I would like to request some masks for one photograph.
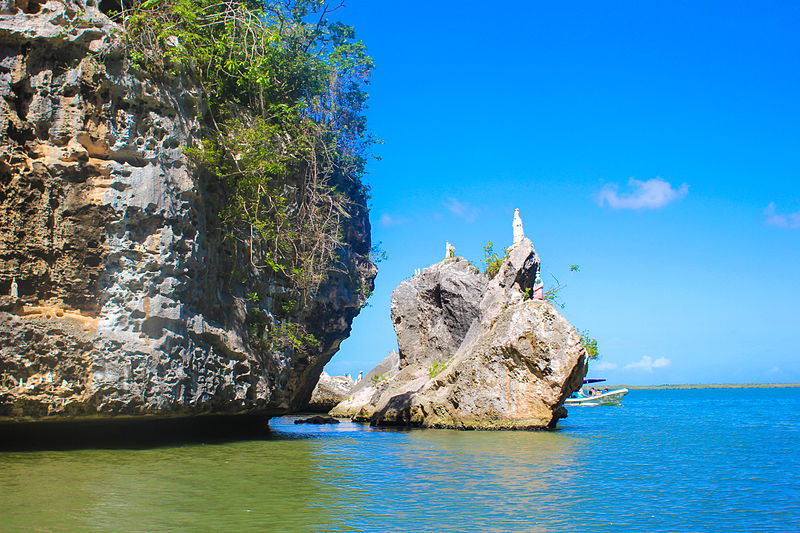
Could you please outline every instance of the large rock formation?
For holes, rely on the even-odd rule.
[[[349,333],[352,319],[359,312],[377,270],[368,258],[371,241],[367,209],[356,183],[337,184],[352,200],[342,232],[346,244],[341,252],[345,269],[327,280],[312,304],[290,319],[315,336],[320,346],[266,346],[251,335],[253,315],[279,329],[282,319],[274,315],[288,289],[279,281],[266,279],[226,244],[218,217],[221,199],[216,181],[194,168],[182,149],[200,142],[203,102],[197,89],[181,77],[157,81],[127,70],[116,34],[120,29],[99,10],[95,0],[13,0],[0,4],[0,295],[0,403],[0,417],[101,414],[186,414],[247,411],[276,414],[305,405],[323,367]],[[19,298],[9,296],[15,279]]]
[[[498,273],[491,280],[461,259],[446,259],[399,285],[392,295],[392,317],[398,337],[400,351],[396,369],[351,391],[350,397],[333,409],[331,414],[379,425],[407,425],[444,428],[475,429],[523,429],[551,427],[566,413],[562,403],[575,390],[579,389],[586,372],[587,357],[576,331],[548,301],[531,299],[532,288],[539,269],[539,259],[529,239],[522,237],[511,248]],[[392,366],[385,361],[381,365]]]

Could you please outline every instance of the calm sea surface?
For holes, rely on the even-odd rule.
[[[440,430],[376,430],[350,423],[321,427],[294,425],[291,417],[270,420],[271,431],[264,439],[218,444],[197,444],[136,449],[84,449],[64,451],[0,452],[0,531],[621,531],[800,531],[800,389],[691,390],[631,391],[620,407],[575,407],[554,432],[460,432]]]

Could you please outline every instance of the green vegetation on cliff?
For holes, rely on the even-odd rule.
[[[581,343],[586,351],[588,358],[591,360],[597,359],[599,354],[597,341],[595,338],[591,337],[588,330],[580,330],[581,339]]]
[[[502,256],[498,255],[494,250],[492,241],[489,241],[484,247],[484,258],[482,262],[485,264],[485,268],[484,272],[492,279],[499,271],[503,263],[508,257],[508,249],[504,247],[504,255]]]
[[[248,0],[148,0],[128,6],[119,14],[126,53],[131,65],[156,77],[185,76],[200,87],[204,100],[197,105],[207,131],[201,146],[186,148],[187,153],[220,183],[225,199],[219,218],[237,257],[247,257],[251,272],[234,274],[270,279],[287,289],[287,295],[269,311],[288,320],[299,315],[331,274],[352,275],[345,248],[346,221],[356,213],[366,212],[367,192],[360,179],[374,139],[367,130],[363,113],[367,96],[364,88],[373,66],[363,44],[355,39],[353,28],[326,19],[332,9],[327,3],[311,0],[267,1],[263,4]],[[266,320],[255,312],[250,335],[260,337],[262,344],[273,345],[277,335],[293,345],[314,342],[313,336],[294,327],[268,328]],[[247,294],[253,309],[259,308],[259,293]],[[358,276],[356,291],[369,293]]]

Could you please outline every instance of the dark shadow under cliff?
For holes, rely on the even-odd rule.
[[[260,415],[214,415],[176,418],[136,418],[96,419],[25,422],[0,422],[0,451],[31,451],[85,449],[139,449],[190,444],[216,444],[241,440],[264,440],[272,437],[268,416]]]

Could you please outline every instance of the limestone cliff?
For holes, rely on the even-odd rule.
[[[399,358],[394,366],[389,358],[380,364],[387,369],[380,377],[351,390],[349,397],[330,412],[335,416],[344,416],[378,425],[399,425],[467,429],[525,429],[551,427],[566,413],[562,405],[569,394],[580,388],[587,369],[587,357],[578,333],[550,302],[530,298],[539,268],[539,259],[530,240],[520,235],[496,275],[491,280],[459,258],[446,260],[430,267],[399,285],[392,295],[392,317],[398,337]]]
[[[180,77],[155,81],[126,68],[115,34],[119,28],[99,10],[94,0],[11,0],[0,7],[0,295],[0,417],[26,417],[99,414],[185,414],[250,411],[271,415],[299,407],[307,401],[323,367],[337,350],[370,291],[376,270],[369,260],[370,230],[367,208],[358,183],[341,182],[336,185],[352,199],[342,231],[345,243],[340,255],[345,269],[328,277],[312,302],[289,317],[319,340],[319,346],[266,346],[250,336],[253,314],[277,329],[284,319],[275,312],[283,305],[287,288],[278,280],[264,277],[226,244],[219,220],[221,196],[217,182],[194,167],[183,151],[201,139],[203,102],[197,89]],[[19,298],[8,296],[16,279]]]

